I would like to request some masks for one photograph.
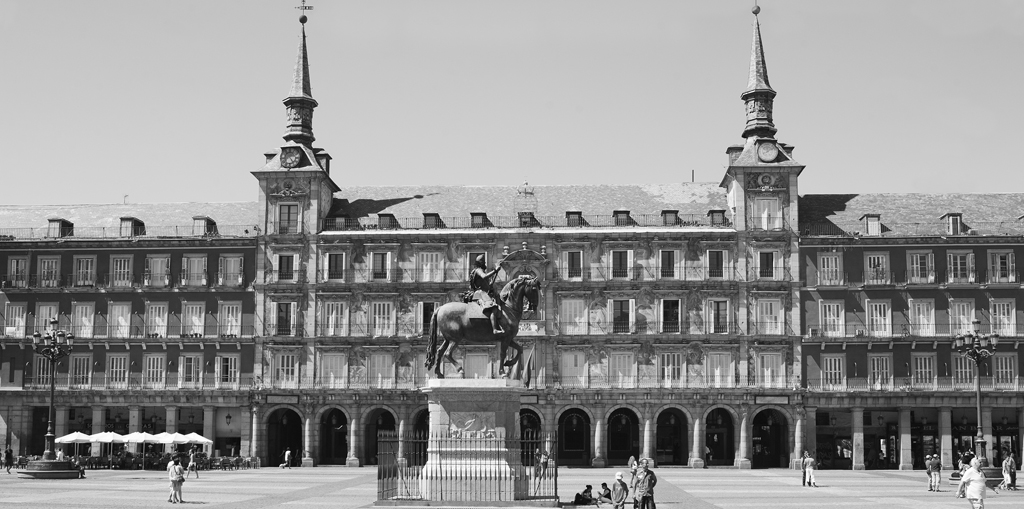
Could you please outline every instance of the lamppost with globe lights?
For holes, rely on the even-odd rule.
[[[45,449],[41,460],[30,461],[26,469],[20,473],[39,478],[77,478],[79,474],[78,470],[71,470],[71,464],[67,461],[56,461],[54,428],[55,412],[54,402],[56,362],[70,353],[74,342],[74,335],[58,328],[59,321],[53,317],[50,321],[50,328],[42,333],[36,331],[32,336],[33,350],[48,360],[48,372],[50,383],[50,394],[47,432],[45,436]]]
[[[960,334],[953,337],[953,345],[962,356],[972,361],[975,368],[974,381],[976,400],[977,424],[977,432],[975,440],[975,455],[980,460],[983,467],[989,466],[986,454],[986,442],[984,438],[982,427],[981,392],[980,366],[982,361],[992,356],[998,343],[998,334],[985,335],[980,333],[980,320],[976,319],[972,322],[972,333]]]

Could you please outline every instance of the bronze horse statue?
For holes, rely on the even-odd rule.
[[[499,295],[499,305],[496,311],[501,313],[499,321],[505,334],[494,335],[489,318],[484,315],[481,306],[476,302],[465,303],[459,302],[450,302],[438,308],[431,317],[430,332],[425,365],[427,369],[433,368],[436,378],[444,378],[442,370],[445,357],[461,374],[464,370],[452,356],[454,349],[461,344],[486,344],[499,343],[501,364],[498,373],[503,378],[508,376],[506,369],[516,365],[522,357],[522,347],[514,341],[519,329],[519,323],[525,311],[536,309],[540,284],[536,277],[528,275],[520,275],[505,284]],[[509,346],[516,352],[512,359],[505,360]],[[439,335],[442,341],[438,344]]]

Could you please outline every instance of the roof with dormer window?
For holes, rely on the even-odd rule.
[[[850,235],[863,229],[862,217],[876,215],[882,216],[883,236],[900,236],[946,235],[948,222],[944,220],[954,209],[961,215],[965,231],[973,230],[980,235],[1024,235],[1024,223],[1019,218],[1024,208],[1024,193],[1001,193],[979,194],[957,193],[943,194],[907,193],[878,193],[874,194],[815,194],[801,196],[799,200],[800,230],[802,235]]]

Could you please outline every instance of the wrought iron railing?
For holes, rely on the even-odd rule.
[[[938,392],[974,392],[974,377],[944,377],[928,376],[890,377],[832,377],[810,378],[806,379],[806,390],[814,392],[904,392],[915,391]],[[982,390],[987,392],[998,391],[1014,392],[1024,390],[1024,380],[1019,376],[1010,376],[1000,377],[984,376],[980,379]]]
[[[215,230],[211,232],[208,228],[189,225],[182,226],[168,225],[147,225],[144,230],[134,229],[131,235],[125,235],[120,226],[106,227],[86,227],[76,226],[71,229],[64,229],[60,238],[95,239],[138,238],[179,237],[254,237],[258,231],[251,225],[217,225]],[[15,240],[57,238],[48,227],[39,227],[27,228],[0,228],[0,240]]]
[[[966,320],[959,323],[922,323],[918,324],[910,323],[893,324],[887,321],[880,321],[875,323],[845,324],[807,324],[805,338],[820,338],[824,340],[842,340],[852,338],[906,339],[921,338],[927,338],[948,339],[959,334],[967,334],[973,331],[973,324]],[[1011,323],[985,323],[980,325],[982,334],[997,334],[1001,337],[1024,337],[1024,326]]]
[[[379,432],[377,439],[378,483],[377,500],[386,504],[419,501],[466,503],[475,502],[485,505],[518,501],[558,502],[557,442],[554,438],[527,431],[523,436],[497,436],[494,430],[453,430],[442,435],[412,434],[400,435],[394,432]]]
[[[231,376],[222,376],[205,373],[192,376],[184,376],[175,371],[167,371],[160,374],[147,376],[136,372],[113,374],[102,372],[94,372],[78,375],[70,375],[66,373],[59,373],[54,377],[55,389],[60,390],[127,390],[136,391],[159,390],[249,390],[253,385],[254,378],[252,374],[238,374]],[[26,390],[48,390],[50,385],[50,376],[28,376],[23,378],[22,388]]]
[[[491,216],[475,219],[470,216],[443,217],[429,216],[394,218],[389,216],[350,218],[328,218],[321,220],[320,231],[418,229],[520,228],[573,228],[590,227],[597,228],[620,227],[673,227],[732,228],[731,220],[717,221],[705,214],[679,214],[674,217],[668,217],[658,214],[632,214],[626,217],[608,215],[556,216]]]

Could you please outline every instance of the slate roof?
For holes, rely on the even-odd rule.
[[[804,235],[848,235],[854,232],[865,232],[865,226],[861,218],[866,214],[880,214],[883,236],[945,235],[947,223],[940,218],[949,213],[961,213],[965,230],[975,230],[979,235],[1024,234],[1024,222],[1017,219],[1024,214],[1024,194],[1014,193],[969,194],[965,193],[940,194],[910,193],[881,193],[877,194],[815,194],[801,196],[799,200],[800,232]]]
[[[9,234],[18,237],[32,237],[24,230],[31,229],[46,230],[49,218],[61,218],[69,220],[74,224],[76,232],[88,230],[94,232],[104,228],[114,231],[120,227],[120,217],[134,217],[144,222],[151,234],[171,231],[162,227],[191,227],[194,216],[207,216],[215,221],[223,234],[229,234],[231,226],[249,228],[260,223],[261,212],[256,201],[250,202],[207,203],[192,202],[176,203],[86,204],[54,205],[0,205],[0,234]]]
[[[579,211],[587,215],[611,216],[615,210],[628,210],[633,215],[645,214],[656,215],[665,210],[678,210],[680,215],[690,214],[704,216],[712,209],[727,209],[725,190],[716,183],[701,182],[697,183],[595,185],[532,186],[536,205],[534,212],[537,217],[565,217],[566,211]],[[443,217],[469,217],[471,213],[483,212],[489,216],[515,216],[521,207],[516,206],[530,200],[520,196],[515,186],[373,186],[369,187],[347,187],[335,195],[331,216],[352,218],[373,217],[378,214],[392,214],[397,218],[422,218],[423,213],[436,213]]]

